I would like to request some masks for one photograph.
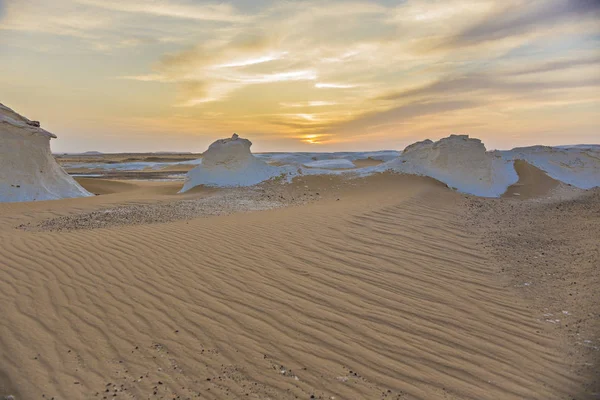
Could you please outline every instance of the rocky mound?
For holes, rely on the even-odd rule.
[[[60,167],[51,154],[50,141],[55,135],[41,128],[39,122],[30,120],[18,114],[0,103],[0,202],[12,202],[50,200],[75,197],[83,197],[93,195],[82,187]]]
[[[600,186],[600,147],[592,145],[582,146],[574,146],[553,147],[545,146],[536,146],[517,148],[503,153],[505,159],[512,160],[523,160],[547,173],[552,178],[582,189],[589,189]]]
[[[202,164],[188,172],[184,185],[181,192],[185,192],[192,188],[200,185],[225,187],[240,186],[251,186],[280,175],[285,174],[287,170],[281,167],[271,166],[252,155],[250,148],[252,144],[249,140],[240,138],[236,133],[231,138],[218,140],[211,144],[208,149],[203,155]]]
[[[485,147],[479,139],[470,138],[466,135],[452,135],[435,142],[428,140],[415,143],[407,147],[399,157],[382,165],[377,169],[404,173],[428,176],[438,180],[459,191],[480,196],[491,197],[497,197],[505,192],[506,188],[517,181],[518,177],[510,160],[505,160],[498,152],[487,152]]]

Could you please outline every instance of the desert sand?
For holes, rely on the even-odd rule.
[[[165,179],[184,179],[186,173],[193,169],[197,165],[184,163],[191,161],[202,159],[202,154],[175,154],[139,153],[93,154],[56,154],[55,159],[68,173],[78,175],[87,175],[114,180]],[[164,163],[165,165],[154,168],[150,167],[134,170],[120,170],[112,168],[115,164],[123,164],[125,163]],[[384,161],[368,158],[353,160],[355,167],[351,169],[380,166]],[[287,165],[287,163],[268,160],[268,164],[275,166]],[[84,168],[80,165],[90,165]]]
[[[171,154],[149,153],[127,153],[105,154],[101,153],[95,154],[56,154],[54,156],[58,163],[70,174],[78,174],[95,175],[106,178],[119,180],[126,179],[164,179],[174,174],[179,174],[183,177],[185,173],[192,169],[195,165],[187,164],[175,164],[200,159],[202,154],[183,154],[177,153]],[[164,163],[166,166],[156,169],[149,167],[140,169],[135,171],[127,170],[114,170],[109,167],[122,163],[144,163],[153,164]],[[84,168],[80,165],[90,165]]]
[[[194,399],[254,398],[259,399],[592,399],[600,390],[597,376],[599,347],[598,248],[600,200],[598,190],[584,191],[558,184],[533,167],[521,162],[516,169],[521,179],[502,199],[485,199],[461,194],[430,178],[386,173],[350,180],[332,176],[297,177],[291,184],[269,182],[253,188],[220,189],[199,187],[177,196],[182,182],[150,182],[79,179],[80,185],[99,196],[43,202],[0,204],[0,302],[0,395],[14,395],[16,399]]]

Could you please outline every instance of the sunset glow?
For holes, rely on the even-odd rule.
[[[203,151],[213,140],[237,132],[255,142],[253,151],[310,151],[400,149],[416,140],[435,139],[454,133],[465,133],[480,138],[492,149],[537,144],[596,143],[600,141],[600,45],[599,2],[579,0],[506,1],[478,0],[419,1],[257,1],[239,0],[226,2],[137,0],[0,0],[0,101],[24,115],[37,120],[60,137],[53,145],[56,151]]]

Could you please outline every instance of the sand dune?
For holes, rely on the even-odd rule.
[[[83,178],[79,178],[75,180],[77,180],[79,184],[86,188],[89,191],[97,195],[102,195],[127,192],[135,190],[140,188],[140,184],[133,183],[114,180],[98,179]]]
[[[481,250],[493,260],[499,274],[507,279],[507,285],[513,288],[531,304],[530,308],[546,326],[549,333],[560,339],[565,359],[570,369],[584,378],[579,393],[572,398],[597,398],[600,393],[600,317],[600,293],[597,289],[600,285],[600,253],[597,239],[600,235],[600,225],[597,217],[600,213],[600,190],[581,192],[563,187],[557,187],[551,196],[546,195],[524,201],[520,198],[508,200],[485,200],[470,198],[465,216],[471,231],[480,237]]]
[[[168,202],[182,197],[173,195],[171,183],[151,182],[128,184],[80,180],[88,189],[110,194],[90,198],[23,204],[0,204],[0,300],[4,306],[0,323],[0,370],[20,398],[90,399],[115,398],[205,398],[350,399],[564,399],[577,395],[585,379],[571,372],[560,340],[547,328],[528,300],[498,276],[496,261],[481,248],[480,236],[465,227],[465,197],[428,178],[381,174],[347,182],[338,177],[321,176],[300,178],[277,192],[280,197],[311,199],[286,208],[160,223],[55,232],[14,229],[19,225],[67,215],[75,215],[124,204]],[[209,194],[201,189],[185,198],[198,200]]]
[[[516,196],[522,199],[536,198],[549,195],[553,190],[561,184],[560,182],[548,176],[545,172],[523,160],[516,160],[514,166],[519,178],[518,182],[510,186],[502,196],[508,198]]]

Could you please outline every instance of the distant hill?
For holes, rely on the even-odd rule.
[[[600,150],[600,144],[578,144],[576,145],[567,145],[555,146],[555,147],[563,149],[569,149],[573,148],[578,149],[593,149]]]
[[[86,151],[88,152],[78,153],[52,153],[55,155],[59,155],[59,156],[63,155],[78,156],[100,156],[104,155],[104,153],[96,151]]]

